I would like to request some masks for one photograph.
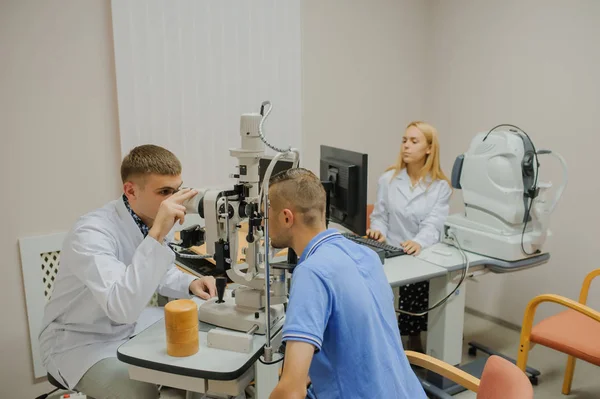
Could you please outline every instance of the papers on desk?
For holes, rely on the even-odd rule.
[[[459,250],[452,246],[443,243],[439,243],[423,250],[417,257],[417,258],[435,265],[446,268],[458,265],[464,264],[464,259]]]
[[[435,265],[441,267],[445,268],[451,271],[465,267],[465,260],[459,249],[451,245],[443,243],[439,243],[425,249],[416,257],[419,259]],[[470,264],[470,268],[474,266],[487,264],[485,263],[491,259],[474,253],[465,251],[465,254]]]

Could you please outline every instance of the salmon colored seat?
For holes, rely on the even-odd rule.
[[[531,333],[530,340],[541,345],[552,348],[563,353],[571,354],[575,357],[593,364],[600,366],[600,323],[592,318],[573,310],[567,310],[542,321],[533,328]]]
[[[529,380],[525,373],[512,363],[499,356],[492,355],[487,360],[480,380],[462,370],[448,364],[442,361],[425,354],[409,351],[405,351],[410,363],[432,371],[472,391],[477,393],[476,399],[529,399],[533,398],[533,389]]]
[[[600,367],[600,312],[586,306],[589,288],[593,279],[600,275],[600,269],[596,269],[586,276],[580,293],[579,302],[557,295],[546,294],[538,296],[531,300],[527,306],[524,317],[520,341],[519,353],[517,364],[521,370],[525,370],[531,343],[539,344],[553,349],[568,355],[567,365],[563,383],[562,393],[566,395],[570,393],[576,359],[580,359]],[[532,326],[538,304],[544,302],[553,302],[565,306],[568,310],[547,318]]]

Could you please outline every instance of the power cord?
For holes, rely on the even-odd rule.
[[[261,361],[261,357],[258,358],[259,362],[265,365],[273,365],[282,362],[284,359],[284,355],[280,353],[277,353],[281,355],[282,356],[278,359],[274,361],[270,362],[266,362],[262,360]]]
[[[272,109],[272,105],[270,101],[264,101],[261,105],[261,109],[260,113],[262,117],[259,123],[259,127],[258,131],[261,141],[267,146],[271,149],[277,152],[284,153],[288,152],[292,150],[291,146],[286,149],[280,148],[273,145],[267,140],[263,132],[263,125],[265,121],[269,115]],[[268,107],[265,112],[265,106],[269,105]]]
[[[452,233],[454,240],[455,245],[452,245],[459,250],[463,259],[463,263],[465,266],[462,270],[461,279],[453,290],[446,297],[439,301],[434,305],[418,313],[415,313],[398,309],[397,308],[396,313],[409,315],[414,316],[423,316],[435,309],[445,304],[450,298],[458,289],[462,284],[466,278],[468,274],[468,270],[470,266],[470,263],[466,254],[462,248],[455,234]]]
[[[279,363],[284,361],[285,355],[285,343],[281,343],[281,344],[276,353],[274,354],[278,354],[282,356],[278,359],[274,361],[270,362],[265,362],[259,357],[258,361],[259,360],[262,364],[269,365],[271,365]]]
[[[52,391],[48,393],[40,395],[34,399],[45,399],[49,397],[51,395],[60,390],[57,388]]]

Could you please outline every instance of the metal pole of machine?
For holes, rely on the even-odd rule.
[[[266,362],[272,362],[271,332],[271,325],[270,308],[271,304],[270,291],[270,269],[269,248],[270,244],[269,231],[269,197],[268,199],[269,186],[268,175],[265,179],[265,187],[264,192],[265,202],[264,200],[265,214],[265,284],[266,308],[265,310],[266,314],[266,345],[264,349],[264,358]]]

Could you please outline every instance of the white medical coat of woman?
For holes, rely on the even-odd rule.
[[[102,359],[116,356],[117,348],[133,335],[139,318],[156,290],[163,296],[178,298],[190,298],[189,285],[196,277],[182,272],[174,266],[174,253],[166,244],[162,245],[149,235],[145,238],[121,198],[80,218],[66,237],[60,256],[59,270],[50,301],[46,305],[40,340],[41,357],[45,367],[53,376],[70,388],[74,387],[89,368]]]
[[[422,249],[439,242],[445,221],[449,212],[449,201],[452,191],[448,183],[443,180],[436,180],[432,182],[429,176],[422,180],[413,188],[406,169],[402,169],[398,175],[393,178],[394,170],[388,171],[381,176],[378,182],[377,200],[370,218],[370,229],[380,231],[386,238],[387,243],[394,246],[399,246],[403,241],[411,240],[419,244]]]

